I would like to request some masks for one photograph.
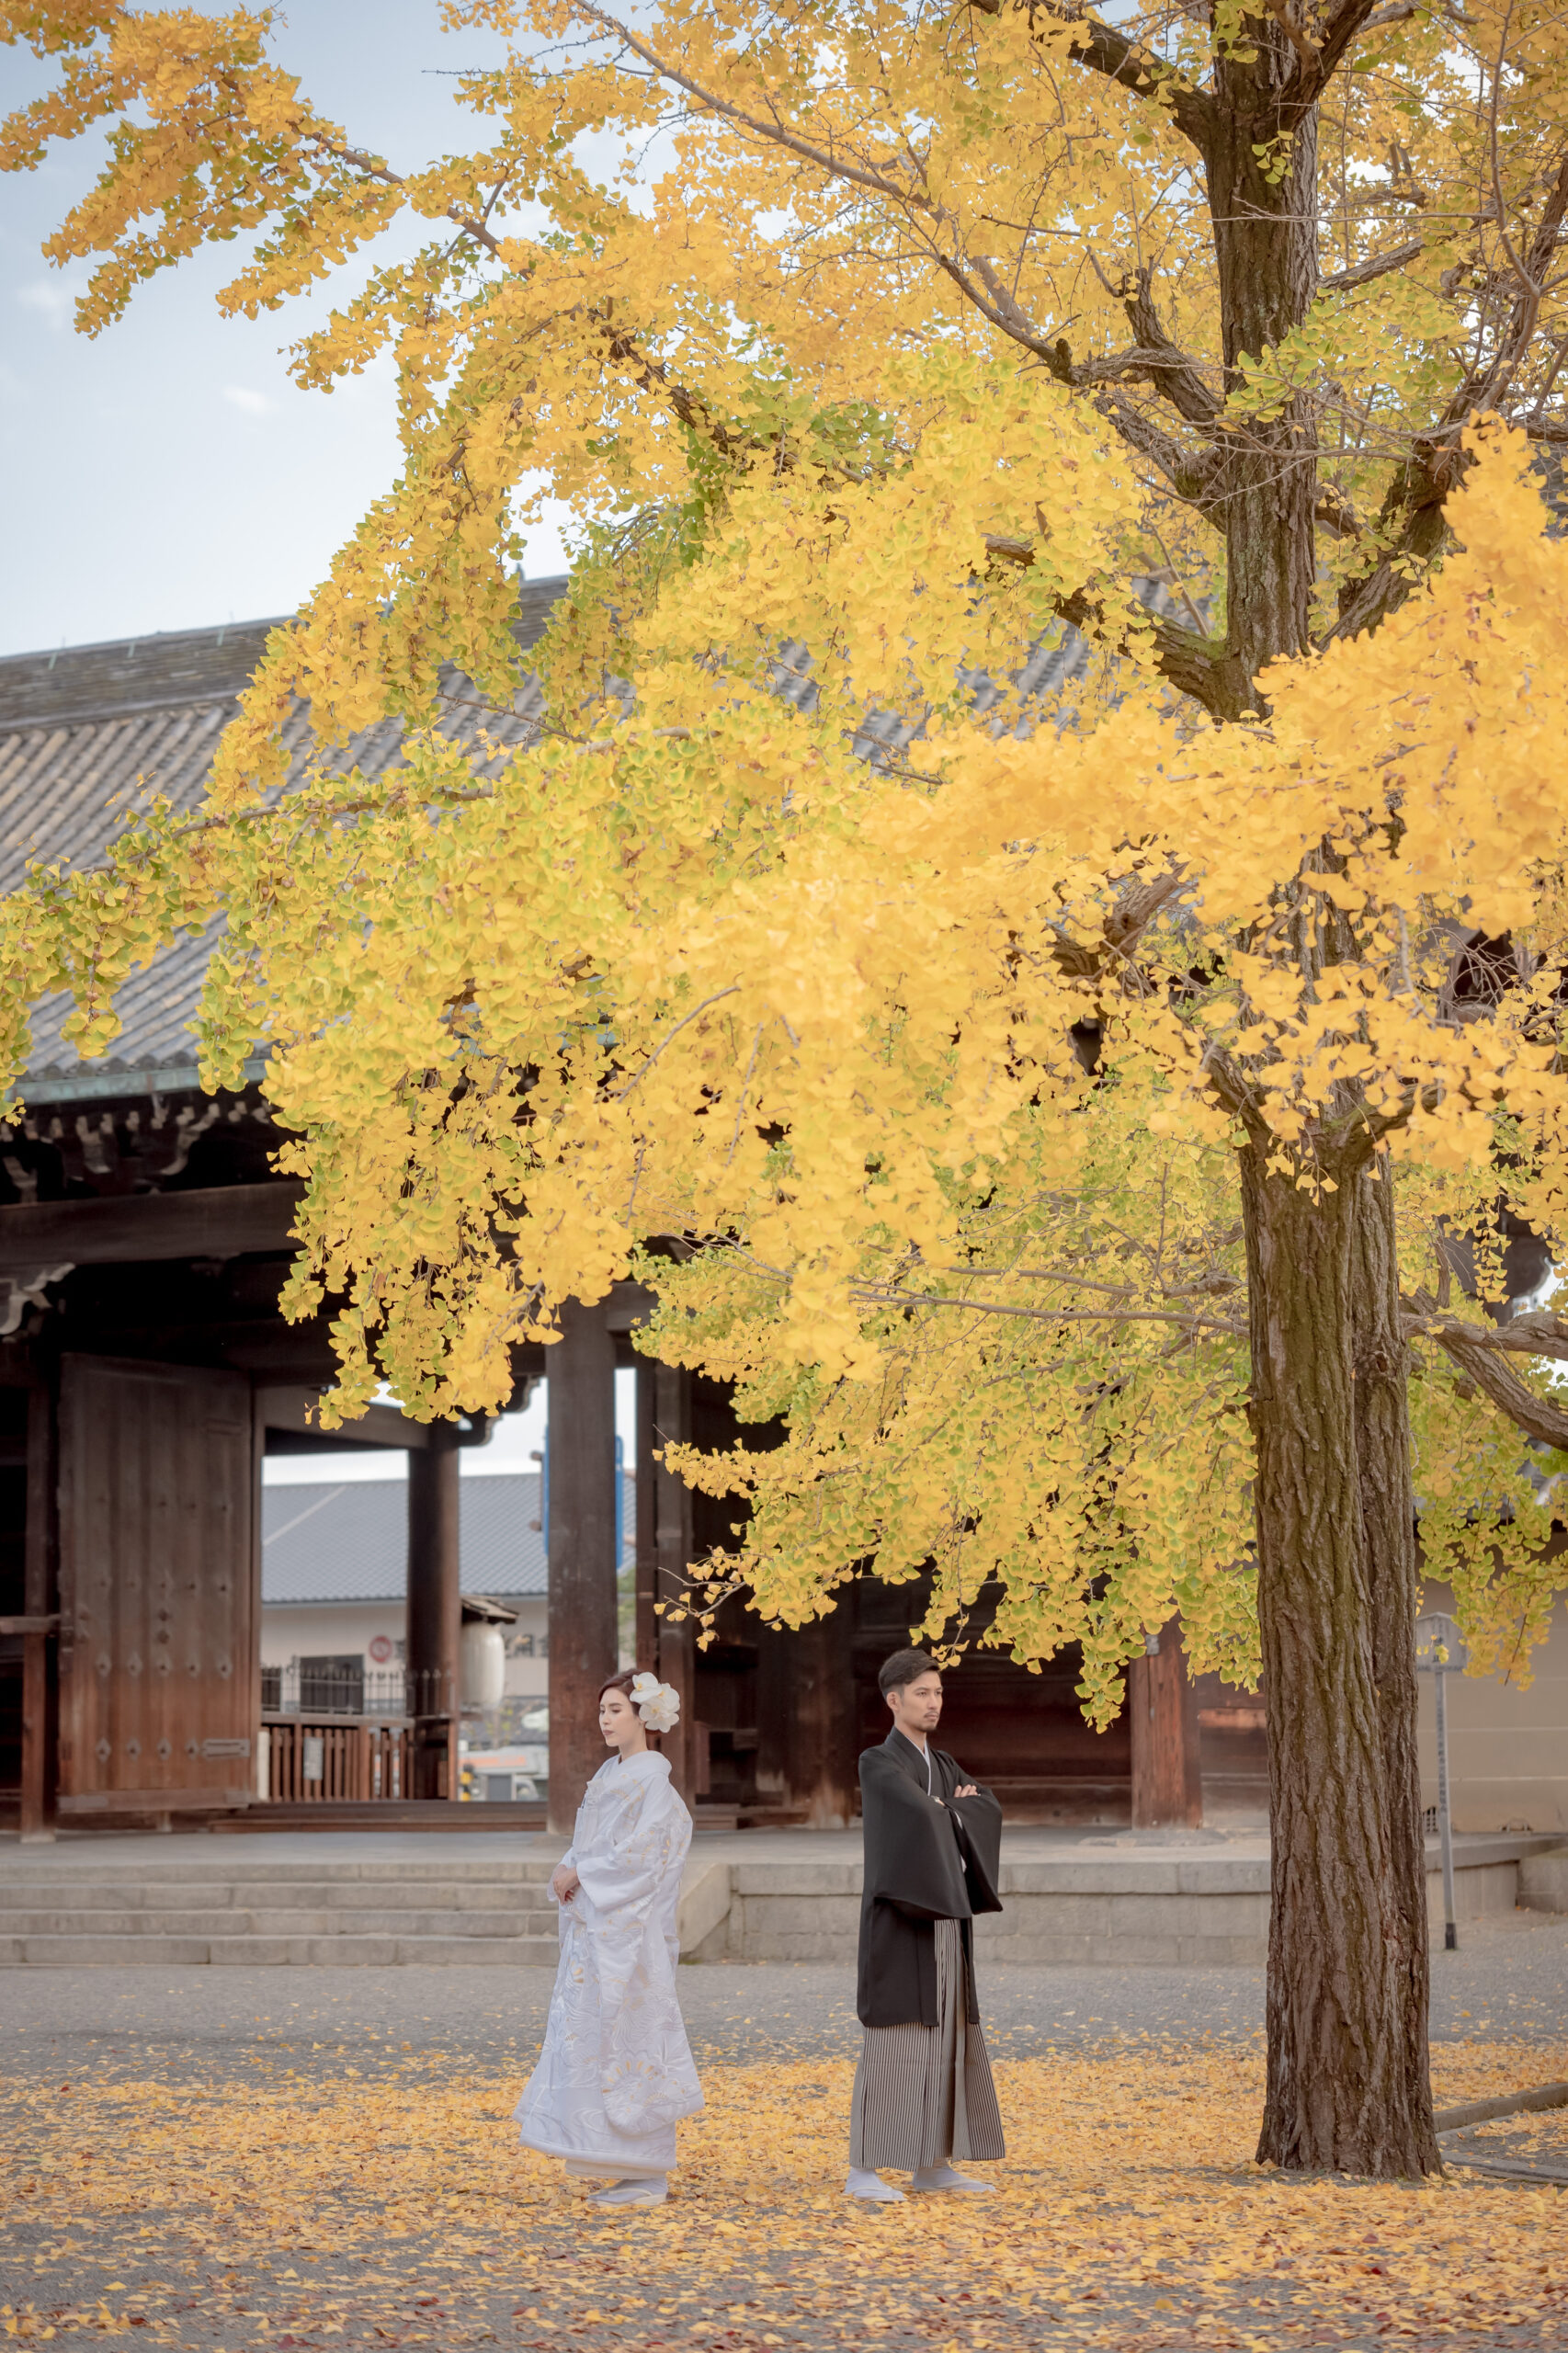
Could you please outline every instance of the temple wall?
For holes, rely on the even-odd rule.
[[[1529,1662],[1528,1688],[1515,1677],[1449,1676],[1446,1680],[1449,1743],[1450,1801],[1454,1829],[1460,1833],[1550,1832],[1568,1829],[1568,1608],[1560,1597],[1553,1609],[1550,1638],[1537,1647]],[[1423,1674],[1420,1682],[1420,1755],[1424,1806],[1434,1809],[1437,1794],[1433,1677]],[[1423,1607],[1427,1612],[1453,1612],[1452,1594],[1445,1585],[1427,1584]]]

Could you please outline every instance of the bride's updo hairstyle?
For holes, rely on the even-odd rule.
[[[642,1721],[649,1748],[656,1750],[660,1745],[663,1735],[648,1724],[638,1709],[633,1695],[633,1686],[636,1677],[634,1670],[625,1670],[608,1679],[601,1685],[596,1702],[596,1708],[608,1691],[616,1691],[625,1697]]]

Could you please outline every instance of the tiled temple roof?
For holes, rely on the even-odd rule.
[[[292,1483],[264,1486],[262,1509],[262,1599],[264,1607],[403,1599],[406,1589],[407,1486],[404,1479]],[[481,1472],[460,1480],[461,1590],[511,1600],[546,1595],[548,1570],[537,1472]],[[621,1471],[623,1561],[631,1559],[634,1512],[632,1474]]]
[[[165,793],[178,809],[199,806],[219,739],[278,622],[261,621],[0,658],[0,889],[15,888],[30,858],[81,868],[101,857],[139,793]],[[124,1028],[111,1055],[84,1063],[62,1037],[71,1001],[63,994],[42,1001],[33,1015],[34,1044],[25,1091],[29,1102],[80,1101],[195,1086],[196,1051],[191,1024],[219,926],[174,942],[123,984],[118,1002]],[[506,713],[464,709],[457,693],[446,732],[460,743],[484,731],[503,743],[526,741],[538,721],[540,687],[530,676]],[[402,728],[387,722],[359,736],[339,756],[341,765],[381,775],[401,758]],[[524,651],[538,640],[565,578],[525,583],[517,635]],[[299,769],[311,745],[308,714],[301,706],[283,731]],[[449,693],[463,685],[460,672],[442,674]]]
[[[278,621],[266,620],[0,658],[0,891],[15,887],[31,858],[81,868],[101,858],[139,793],[164,793],[180,810],[199,806],[220,736]],[[72,1001],[61,994],[37,1006],[24,1094],[30,1105],[80,1104],[193,1088],[198,1082],[192,1022],[220,923],[175,942],[124,983],[117,999],[123,1027],[112,1054],[84,1063],[62,1036]],[[448,668],[442,685],[453,699],[445,733],[460,744],[483,732],[506,744],[526,741],[537,724],[541,695],[532,675],[518,688],[510,712],[464,705],[462,674]],[[1090,648],[1071,630],[1059,642],[1035,647],[1012,684],[1029,700],[1058,691],[1086,670]],[[376,776],[399,763],[403,731],[389,721],[354,739],[335,762]],[[560,576],[523,584],[517,636],[524,651],[537,642],[567,580]],[[872,712],[855,739],[861,755],[874,758],[907,744],[917,731],[903,719]],[[814,699],[809,654],[799,645],[780,649],[778,691],[805,708]],[[308,712],[301,704],[283,730],[299,772],[311,745]],[[999,700],[998,689],[982,672],[961,674],[982,713]],[[1152,581],[1141,589],[1152,610],[1165,610],[1169,592]]]

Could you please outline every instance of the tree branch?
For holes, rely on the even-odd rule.
[[[1437,425],[1422,438],[1412,459],[1390,485],[1381,517],[1386,529],[1403,507],[1406,517],[1395,541],[1368,574],[1341,589],[1339,616],[1322,643],[1370,631],[1406,599],[1417,582],[1395,563],[1398,557],[1413,555],[1425,564],[1439,551],[1448,534],[1443,503],[1467,467],[1460,438],[1473,417],[1499,407],[1534,336],[1550,266],[1568,218],[1568,153],[1562,153],[1540,217],[1523,256],[1513,255],[1510,271],[1493,274],[1492,286],[1504,286],[1512,276],[1517,290],[1507,321],[1491,358],[1470,371],[1452,394]],[[1526,422],[1537,438],[1558,438],[1558,434]]]
[[[1425,1290],[1401,1297],[1406,1336],[1430,1336],[1447,1347],[1450,1342],[1491,1354],[1546,1357],[1568,1362],[1568,1320],[1538,1310],[1494,1325],[1479,1326],[1450,1314]]]
[[[1073,60],[1101,74],[1132,95],[1165,107],[1177,128],[1202,154],[1215,129],[1214,103],[1207,94],[1184,83],[1175,70],[1108,25],[1083,15],[1062,0],[1012,0],[1028,17],[1031,31],[1037,18],[1070,27],[1074,35],[1067,51]],[[999,17],[1004,0],[970,0],[970,6],[978,13]]]
[[[1407,1335],[1434,1336],[1451,1359],[1500,1412],[1528,1438],[1555,1448],[1568,1449],[1568,1414],[1552,1403],[1535,1394],[1487,1344],[1487,1336],[1476,1332],[1473,1327],[1447,1325],[1434,1332],[1429,1320],[1405,1318]]]
[[[1222,722],[1236,722],[1245,713],[1261,711],[1263,705],[1253,678],[1244,663],[1222,644],[1187,629],[1166,616],[1155,616],[1153,625],[1161,675],[1179,691],[1191,697],[1214,718]]]
[[[1286,95],[1291,113],[1301,114],[1318,101],[1349,48],[1368,27],[1378,11],[1378,0],[1340,0],[1340,5],[1330,8],[1310,63],[1303,63]]]
[[[366,153],[335,142],[313,131],[308,134],[308,144],[321,153],[328,155],[373,180],[402,189],[406,188],[407,179]],[[500,256],[502,245],[484,223],[452,205],[442,215],[494,256]]]
[[[962,1297],[911,1292],[897,1287],[853,1287],[850,1295],[863,1303],[888,1308],[920,1305],[967,1311],[1057,1324],[1078,1323],[1110,1324],[1149,1323],[1176,1325],[1188,1332],[1216,1332],[1230,1337],[1242,1337],[1244,1327],[1235,1320],[1187,1313],[1117,1308],[1033,1308]]]
[[[1096,939],[1079,941],[1059,929],[1051,954],[1059,970],[1069,978],[1093,979],[1123,963],[1155,916],[1178,895],[1186,879],[1182,869],[1173,867],[1146,880],[1136,880],[1121,891]]]
[[[1146,369],[1151,381],[1188,423],[1210,427],[1220,412],[1220,404],[1201,376],[1195,362],[1176,347],[1164,332],[1152,295],[1152,272],[1141,267],[1133,278],[1133,292],[1124,301],[1127,315],[1140,348],[1153,355]]]
[[[1164,614],[1150,616],[1159,671],[1178,691],[1189,696],[1218,720],[1232,721],[1260,707],[1255,686],[1244,664],[1217,642],[1183,627]],[[1104,608],[1082,590],[1052,599],[1058,617],[1085,632],[1103,625]],[[1024,570],[1032,567],[1036,556],[1028,542],[988,535],[985,543],[988,552]]]
[[[1041,360],[1057,381],[1075,385],[1079,376],[1064,339],[1048,337],[1030,319],[983,257],[960,258],[955,255],[938,253],[937,266],[967,300],[994,327]]]
[[[580,0],[577,13],[619,40],[655,74],[696,99],[700,106],[772,144],[779,145],[832,176],[907,205],[913,201],[920,210],[934,210],[927,199],[911,198],[911,191],[883,175],[851,164],[776,120],[769,122],[753,116],[668,63],[619,18],[585,0]]]
[[[1401,567],[1399,558],[1413,556],[1421,563],[1428,563],[1441,550],[1448,529],[1442,502],[1449,486],[1446,470],[1440,477],[1419,460],[1405,469],[1385,502],[1385,517],[1391,505],[1403,503],[1400,485],[1407,485],[1410,511],[1396,540],[1359,581],[1346,583],[1340,590],[1338,618],[1319,642],[1322,646],[1371,631],[1407,600],[1420,578]]]
[[[674,1026],[624,1086],[611,1090],[608,1100],[621,1101],[638,1086],[676,1036],[713,1005],[739,992],[740,983],[732,983],[703,999]]]
[[[1419,257],[1425,248],[1423,238],[1415,237],[1390,250],[1320,279],[1317,290],[1320,295],[1347,291],[1402,267]]]
[[[1314,507],[1313,516],[1316,526],[1336,537],[1355,540],[1363,536],[1363,524],[1354,510],[1332,485],[1321,484]]]
[[[1165,430],[1141,408],[1113,388],[1099,398],[1100,413],[1128,445],[1161,470],[1176,494],[1221,529],[1225,519],[1222,489],[1224,453],[1213,449],[1193,449]]]

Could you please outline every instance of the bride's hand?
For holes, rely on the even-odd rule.
[[[574,1868],[563,1863],[557,1867],[550,1883],[551,1893],[557,1902],[563,1904],[569,1903],[580,1884],[578,1874]]]

